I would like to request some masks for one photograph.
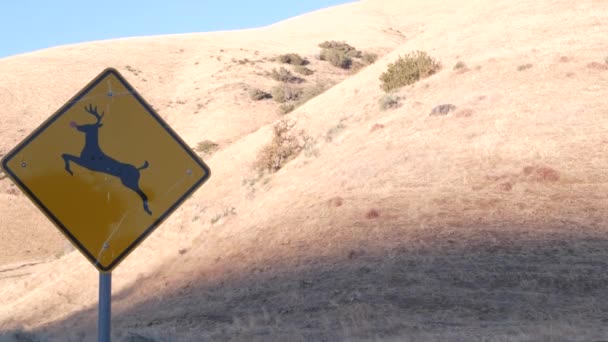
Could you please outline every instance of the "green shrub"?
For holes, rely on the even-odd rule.
[[[249,95],[251,99],[257,101],[272,98],[272,95],[260,89],[254,88],[256,89],[252,89],[249,91]]]
[[[289,54],[280,55],[275,59],[280,62],[293,65],[306,65],[310,62],[304,58],[297,54],[293,53],[289,53]]]
[[[315,72],[305,66],[301,65],[297,65],[295,66],[294,67],[294,71],[300,74],[307,76],[311,75]]]
[[[209,140],[205,140],[203,141],[198,143],[196,150],[203,153],[210,154],[216,151],[219,149],[219,145]]]
[[[401,98],[397,95],[393,94],[386,94],[381,98],[379,102],[381,111],[382,110],[393,109],[399,107]]]
[[[279,103],[284,103],[290,101],[295,101],[299,99],[303,93],[302,88],[294,87],[288,84],[282,84],[277,86],[276,86],[271,89],[271,94],[274,100]]]
[[[290,71],[285,68],[282,67],[277,71],[274,67],[270,74],[270,77],[274,80],[281,82],[290,83],[300,83],[304,81],[302,78],[294,75]]]
[[[397,61],[388,65],[387,71],[381,74],[380,79],[382,82],[381,88],[387,92],[397,88],[412,84],[420,80],[436,73],[441,67],[440,63],[431,57],[426,53],[422,51],[416,51],[402,57],[400,56]]]

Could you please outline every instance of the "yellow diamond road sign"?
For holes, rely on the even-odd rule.
[[[102,273],[111,271],[190,195],[210,177],[210,169],[186,144],[115,69],[109,67],[98,76],[3,158],[2,166],[6,173],[39,208]]]

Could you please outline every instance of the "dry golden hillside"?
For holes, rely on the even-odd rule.
[[[194,149],[206,139],[219,145],[215,153],[200,153],[214,176],[113,272],[113,334],[119,341],[608,341],[608,235],[607,222],[608,84],[608,7],[603,0],[560,1],[538,0],[455,1],[370,0],[324,9],[261,28],[241,31],[123,39],[59,47],[0,59],[0,153],[8,151],[107,66],[116,67]],[[0,341],[95,341],[98,274],[88,261],[64,242],[64,238],[7,179],[0,180]],[[273,59],[289,52],[306,57],[313,72],[300,85],[324,84],[328,89],[284,116],[273,99],[254,101],[248,93],[257,88],[268,91],[279,83],[266,74],[285,65]],[[416,50],[425,51],[443,65],[436,74],[394,91],[401,105],[383,111],[380,75],[398,58]],[[310,138],[301,154],[274,173],[257,174],[252,168],[260,150],[272,140],[273,124],[289,118]],[[362,51],[378,54],[379,60],[355,72],[338,68],[318,59],[320,43],[330,40],[344,41]],[[437,105],[455,105],[447,115],[429,115]]]

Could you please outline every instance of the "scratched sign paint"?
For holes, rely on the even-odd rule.
[[[111,271],[190,195],[210,177],[210,169],[183,141],[134,89],[117,70],[110,68],[105,70],[3,158],[2,166],[6,173],[18,186],[82,253],[102,272]]]

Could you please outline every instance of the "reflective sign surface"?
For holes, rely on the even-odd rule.
[[[206,164],[186,145],[115,69],[109,68],[104,71],[56,113],[5,156],[1,163],[6,173],[19,187],[72,242],[100,271],[110,271],[192,193],[210,177],[210,171]]]

